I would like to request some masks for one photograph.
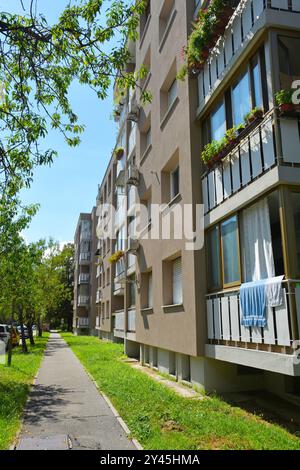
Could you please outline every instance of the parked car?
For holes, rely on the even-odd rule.
[[[26,326],[24,325],[23,329],[24,331],[24,335],[25,339],[28,339],[29,337],[28,330]],[[22,336],[21,328],[20,324],[17,328],[17,330],[20,336]]]
[[[4,341],[6,348],[10,337],[10,327],[8,325],[4,324],[0,324],[0,340]]]

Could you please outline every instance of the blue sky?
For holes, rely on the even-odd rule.
[[[26,240],[30,242],[43,238],[52,237],[59,242],[72,241],[79,212],[89,212],[95,203],[97,192],[97,187],[103,176],[114,145],[117,131],[116,125],[111,118],[113,102],[112,94],[104,101],[100,101],[90,89],[74,84],[71,90],[70,97],[74,110],[78,114],[80,122],[85,124],[86,129],[82,137],[82,144],[77,148],[73,149],[68,147],[60,134],[51,130],[45,142],[47,147],[52,148],[58,151],[58,156],[52,166],[39,168],[34,173],[34,179],[31,188],[22,192],[22,203],[40,203],[39,211],[32,221],[30,226],[24,233]],[[68,2],[64,0],[38,0],[39,10],[43,12],[49,22],[55,21],[57,16]],[[20,0],[0,0],[1,11],[21,12]],[[23,0],[24,5],[28,4],[28,0]]]

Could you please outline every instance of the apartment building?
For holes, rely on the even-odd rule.
[[[120,101],[117,113],[119,130],[116,147],[124,152],[113,154],[99,192],[97,203],[102,209],[97,233],[100,237],[109,222],[104,205],[108,200],[117,209],[114,219],[115,237],[108,242],[102,239],[97,246],[99,259],[97,283],[99,288],[97,326],[101,338],[124,342],[126,352],[150,367],[209,391],[228,391],[264,388],[280,393],[299,393],[300,367],[296,352],[300,323],[300,139],[299,112],[297,106],[279,106],[276,98],[278,91],[291,89],[292,83],[300,79],[300,63],[297,53],[300,42],[300,5],[298,0],[245,0],[228,2],[233,8],[224,27],[197,74],[183,81],[175,80],[183,61],[182,52],[199,9],[208,7],[213,1],[151,0],[140,22],[139,40],[128,45],[132,58],[131,69],[146,65],[148,74],[134,91]],[[205,245],[200,250],[187,250],[185,238],[151,239],[156,222],[151,208],[153,204],[164,205],[159,218],[176,219],[186,205],[204,204]],[[235,128],[235,135],[217,159],[202,163],[201,154],[213,141],[218,143]],[[265,304],[259,319],[249,316],[249,289],[263,292]],[[143,218],[138,218],[134,208],[136,201],[148,208]],[[152,101],[145,105],[141,100],[141,90],[150,90]],[[137,241],[132,235],[134,226],[138,223],[140,236]],[[192,226],[196,227],[196,215],[194,210]],[[110,257],[119,253],[117,260]]]
[[[96,208],[93,208],[92,213],[81,213],[79,217],[74,239],[75,249],[75,262],[74,285],[74,302],[73,329],[76,334],[94,334],[96,325],[96,283],[95,246],[97,242],[96,231],[97,224],[96,217]]]

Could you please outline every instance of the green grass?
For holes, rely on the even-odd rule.
[[[129,427],[133,436],[138,439],[145,449],[167,450],[232,449],[300,449],[300,439],[296,437],[277,425],[271,424],[259,417],[249,413],[237,407],[230,406],[217,397],[206,398],[202,401],[191,399],[182,398],[166,387],[154,381],[146,375],[134,369],[129,365],[121,361],[123,354],[123,349],[121,345],[100,342],[97,338],[87,337],[76,337],[71,334],[62,334],[64,338],[86,368],[92,375],[102,391],[108,396]]]
[[[37,372],[42,358],[49,335],[45,333],[42,338],[35,338],[36,346],[28,346],[29,354],[22,354],[20,347],[13,350],[12,364],[10,368],[5,365],[0,364],[0,450],[8,449],[12,443],[20,427],[22,414],[33,379]]]

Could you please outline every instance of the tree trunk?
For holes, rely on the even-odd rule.
[[[30,345],[35,345],[34,339],[33,336],[32,324],[33,323],[29,322],[27,324],[28,333],[30,342]]]
[[[12,361],[12,342],[11,338],[9,338],[8,345],[8,350],[7,352],[8,354],[7,364],[10,368]]]
[[[38,337],[42,337],[42,324],[40,315],[39,314],[37,323],[38,333]]]
[[[22,307],[19,307],[18,310],[18,320],[21,328],[21,332],[22,350],[25,354],[26,352],[27,354],[28,350],[27,346],[24,332],[23,315]]]

